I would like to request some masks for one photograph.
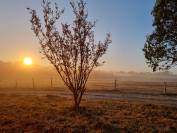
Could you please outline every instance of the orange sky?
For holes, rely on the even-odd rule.
[[[103,39],[108,31],[112,34],[112,43],[107,53],[103,58],[106,62],[105,66],[97,68],[100,69],[110,71],[152,71],[146,64],[142,49],[144,45],[146,35],[152,31],[152,17],[150,13],[153,7],[154,0],[146,0],[148,1],[136,0],[133,1],[129,0],[113,0],[109,1],[105,0],[88,0],[88,6],[89,14],[91,19],[97,19],[98,21],[95,31],[96,35],[96,40],[103,40]],[[29,56],[33,58],[34,64],[48,65],[47,60],[41,60],[41,56],[39,52],[40,45],[39,47],[38,41],[35,37],[33,33],[30,29],[30,21],[29,23],[30,16],[27,11],[25,7],[31,7],[40,10],[40,1],[32,0],[25,1],[23,0],[14,1],[10,0],[0,0],[0,16],[1,20],[0,27],[0,60],[13,62],[18,61],[22,61],[24,57]],[[60,1],[56,0],[52,0],[59,2],[60,7],[65,7],[66,11],[62,19],[65,21],[71,22],[72,15],[67,1],[63,0]],[[171,71],[175,72],[175,68]],[[99,5],[99,7],[96,6]]]

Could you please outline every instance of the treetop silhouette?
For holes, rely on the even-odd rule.
[[[154,29],[153,33],[147,36],[146,42],[143,50],[144,52],[147,63],[153,70],[153,71],[160,70],[169,69],[172,67],[177,65],[177,1],[175,0],[156,0],[156,1],[152,14],[154,17],[154,21],[153,25],[155,29]]]
[[[61,23],[61,29],[58,28],[57,23],[60,18],[64,13],[64,9],[59,9],[58,4],[57,6],[56,2],[53,10],[51,6],[51,2],[47,0],[43,0],[42,4],[43,14],[43,19],[41,20],[37,14],[36,10],[28,8],[29,12],[31,15],[31,19],[30,21],[32,25],[32,29],[39,41],[41,47],[41,51],[50,62],[54,66],[67,88],[72,92],[74,101],[74,106],[76,110],[78,110],[83,95],[86,89],[86,84],[90,74],[94,68],[100,65],[99,59],[105,54],[110,43],[111,43],[110,34],[107,34],[106,38],[102,43],[101,41],[97,42],[95,40],[95,36],[93,28],[95,27],[96,22],[94,21],[92,22],[88,20],[88,13],[86,10],[86,1],[82,0],[76,2],[72,1],[70,3],[74,16],[73,24]]]

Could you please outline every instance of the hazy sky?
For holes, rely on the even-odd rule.
[[[152,26],[153,19],[150,13],[151,13],[154,4],[154,0],[87,0],[88,6],[89,16],[91,20],[95,19],[98,20],[96,28],[96,40],[104,39],[106,33],[109,32],[111,33],[113,42],[104,58],[106,62],[105,66],[99,69],[105,69],[109,71],[114,70],[121,71],[119,70],[128,71],[150,71],[150,70],[145,63],[144,55],[143,54],[142,49],[144,45],[146,35],[152,32],[153,29]],[[39,51],[39,46],[38,42],[33,33],[30,29],[30,21],[29,23],[30,16],[27,11],[25,7],[29,7],[40,10],[40,0],[1,0],[0,3],[0,60],[7,61],[17,61],[21,59],[25,56],[30,56],[34,59],[35,63],[40,64],[46,62],[43,60],[41,60],[41,56],[38,51]],[[56,0],[60,7],[65,7],[66,12],[62,18],[62,20],[71,22],[72,16],[70,8],[68,4],[69,0]]]

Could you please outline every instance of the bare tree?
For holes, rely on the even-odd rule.
[[[47,0],[43,0],[42,4],[43,14],[43,23],[42,23],[35,10],[28,8],[29,12],[31,15],[31,19],[30,21],[32,25],[32,29],[39,40],[41,47],[41,51],[50,62],[54,66],[67,88],[72,92],[74,100],[74,106],[76,110],[79,110],[79,106],[83,95],[86,89],[86,83],[88,79],[90,74],[94,68],[100,65],[98,61],[105,53],[107,49],[109,44],[111,43],[110,34],[108,34],[104,42],[100,41],[96,43],[93,29],[95,26],[95,22],[88,21],[88,13],[86,10],[86,2],[82,0],[75,2],[74,1],[70,2],[71,7],[73,11],[74,17],[73,23],[70,25],[66,23],[61,23],[60,31],[56,26],[60,17],[64,12],[64,10],[60,10],[55,2],[55,8],[52,10],[51,2]]]

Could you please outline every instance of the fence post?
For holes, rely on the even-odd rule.
[[[53,78],[51,78],[51,88],[53,88]]]
[[[117,87],[117,80],[115,80],[114,84],[114,88],[116,91]]]
[[[32,84],[33,90],[35,88],[34,79],[33,77],[32,79]]]
[[[168,83],[164,82],[164,94],[166,94],[167,88],[167,84]]]

